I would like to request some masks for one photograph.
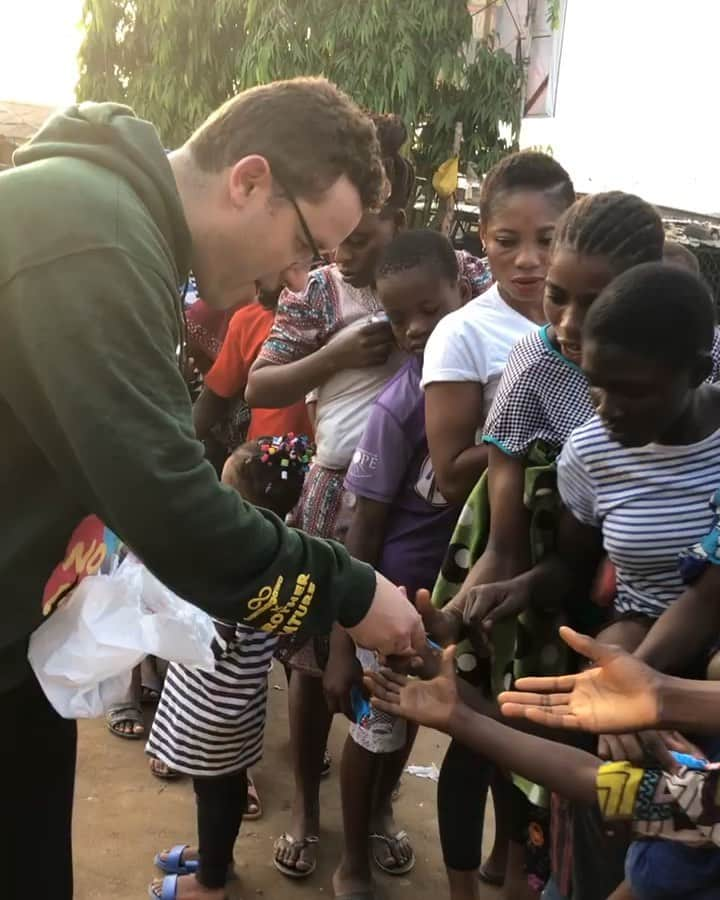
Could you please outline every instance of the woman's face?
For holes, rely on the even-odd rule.
[[[556,221],[564,210],[557,200],[545,192],[533,190],[517,190],[502,193],[493,200],[487,222],[482,225],[480,231],[494,279],[498,285],[502,298],[516,307],[531,306],[539,307],[542,301],[544,285],[549,263],[550,248]]]
[[[375,268],[380,255],[393,238],[404,221],[404,215],[401,211],[397,216],[384,216],[370,212],[365,212],[356,228],[338,247],[335,261],[344,280],[354,287],[359,288],[374,284]]]
[[[592,400],[611,438],[627,447],[644,446],[652,442],[672,442],[673,426],[680,421],[691,401],[693,391],[703,379],[703,373],[669,367],[613,344],[587,338],[583,347],[582,364],[591,386]]]
[[[578,366],[582,363],[582,328],[588,310],[601,291],[610,283],[616,274],[608,257],[581,254],[559,245],[552,255],[544,287],[543,309],[546,318],[552,327],[554,337],[562,354]]]

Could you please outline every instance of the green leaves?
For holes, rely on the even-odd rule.
[[[279,78],[324,73],[368,109],[401,114],[414,138],[411,152],[420,172],[427,174],[450,155],[456,122],[463,122],[462,166],[469,160],[480,172],[513,147],[519,125],[521,73],[509,55],[472,42],[472,21],[463,0],[212,0],[84,0],[85,38],[80,52],[81,74],[77,89],[79,99],[121,99],[157,125],[167,146],[178,146],[211,111],[240,89]],[[511,123],[511,143],[498,139],[499,122]]]

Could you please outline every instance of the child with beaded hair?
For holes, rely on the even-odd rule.
[[[147,745],[147,752],[173,770],[191,776],[196,796],[199,848],[182,844],[156,855],[155,863],[167,876],[152,883],[149,896],[163,899],[180,897],[224,900],[226,882],[233,868],[233,850],[246,806],[249,768],[261,759],[266,711],[267,675],[278,639],[274,635],[236,624],[216,621],[216,669],[211,673],[171,663]],[[264,437],[242,444],[226,461],[221,480],[253,505],[269,509],[284,519],[298,502],[313,451],[306,437],[292,434]]]

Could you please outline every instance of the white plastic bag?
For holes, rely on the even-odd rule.
[[[213,671],[215,662],[211,646],[215,633],[213,621],[205,612],[178,597],[163,585],[134,556],[128,556],[111,575],[89,575],[76,588],[61,608],[32,634],[27,657],[49,701],[64,718],[87,718],[101,716],[114,704],[126,699],[130,686],[132,669],[148,654],[172,661]]]

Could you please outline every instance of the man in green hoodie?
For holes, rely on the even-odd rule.
[[[352,102],[323,79],[301,79],[258,87],[227,102],[177,151],[167,157],[153,127],[117,104],[82,104],[52,117],[32,142],[15,153],[15,168],[0,175],[0,523],[0,715],[3,725],[0,754],[7,790],[2,807],[3,897],[71,898],[72,894],[71,822],[76,730],[49,707],[26,663],[28,637],[86,575],[98,571],[107,552],[110,528],[172,589],[217,617],[280,633],[325,632],[338,620],[361,645],[407,654],[425,639],[418,615],[398,590],[338,546],[293,532],[270,513],[254,509],[219,484],[193,432],[190,403],[178,362],[184,324],[178,290],[192,267],[204,300],[219,307],[231,303],[239,288],[253,282],[302,289],[313,257],[339,244],[356,226],[364,209],[379,205],[384,179],[374,127]]]

